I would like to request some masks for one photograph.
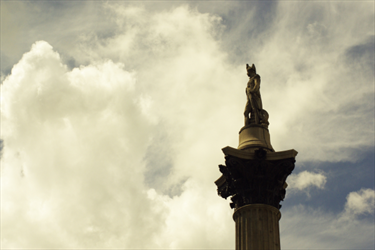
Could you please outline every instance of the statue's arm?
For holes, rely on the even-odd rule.
[[[250,91],[253,92],[258,92],[260,89],[260,77],[258,76],[259,77],[255,77],[254,82],[254,86],[252,90]]]

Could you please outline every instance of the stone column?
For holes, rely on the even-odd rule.
[[[236,250],[280,250],[279,220],[281,217],[279,210],[281,207],[280,202],[284,199],[287,185],[285,181],[288,175],[290,175],[294,167],[296,151],[292,150],[277,152],[271,151],[273,148],[250,148],[250,150],[238,149],[227,147],[222,149],[225,155],[225,165],[219,165],[220,172],[223,174],[215,183],[218,187],[218,194],[225,199],[231,197],[230,207],[234,209],[234,213],[233,218],[235,222],[236,232]]]
[[[281,207],[280,202],[284,199],[286,192],[286,178],[290,175],[294,168],[295,158],[298,152],[292,149],[287,151],[275,152],[271,144],[270,135],[268,128],[269,122],[268,123],[269,116],[267,111],[262,108],[262,103],[259,89],[260,87],[260,76],[257,75],[255,65],[250,66],[246,63],[246,68],[249,79],[246,89],[247,102],[244,110],[245,125],[239,132],[239,144],[237,149],[229,147],[221,149],[225,155],[225,165],[219,165],[219,169],[222,175],[215,183],[218,188],[218,194],[225,199],[231,197],[230,207],[235,209],[233,217],[236,227],[236,250],[280,250],[279,220],[281,216],[279,210]]]
[[[279,210],[272,206],[261,204],[252,204],[243,206],[235,210],[233,217],[235,222],[236,234],[236,249],[240,250],[251,249],[255,249],[280,250],[279,220],[281,216]]]

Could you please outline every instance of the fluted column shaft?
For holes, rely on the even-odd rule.
[[[246,205],[236,209],[233,216],[236,226],[236,250],[280,250],[279,221],[281,217],[280,211],[276,208],[272,206],[263,204],[252,204],[250,205]]]

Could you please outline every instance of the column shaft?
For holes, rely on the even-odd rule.
[[[278,209],[272,206],[263,204],[253,204],[249,205],[246,205],[235,210],[233,217],[236,225],[236,250],[280,250],[279,222],[281,215]]]

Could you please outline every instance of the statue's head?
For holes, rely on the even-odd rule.
[[[256,74],[256,69],[254,64],[252,64],[251,68],[247,63],[246,65],[247,75],[250,77]]]

